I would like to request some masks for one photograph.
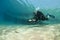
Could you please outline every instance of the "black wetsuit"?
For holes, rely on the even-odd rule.
[[[46,18],[46,17],[42,12],[38,11],[37,12],[34,16],[34,17],[36,20],[36,21],[40,20],[45,21],[43,20],[48,20],[48,18]]]

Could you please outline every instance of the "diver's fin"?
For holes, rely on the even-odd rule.
[[[47,14],[48,19],[49,17],[54,18],[56,17],[53,15]]]

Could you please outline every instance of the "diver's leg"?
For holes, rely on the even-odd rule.
[[[46,17],[48,18],[52,17],[50,18],[55,18],[55,16],[50,14],[47,14]]]

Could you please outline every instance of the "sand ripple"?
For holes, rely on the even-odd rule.
[[[29,28],[27,24],[27,28],[26,26],[22,28],[23,27],[19,28],[20,27],[12,28],[8,29],[10,28],[6,29],[5,28],[2,32],[2,35],[0,35],[0,40],[59,40],[60,38],[60,28],[59,30],[60,26],[59,28],[60,25],[52,25],[54,26],[50,25],[46,25],[43,27],[37,27]]]

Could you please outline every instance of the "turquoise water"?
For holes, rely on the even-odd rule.
[[[16,1],[10,0],[6,0],[4,1],[2,0],[0,4],[1,4],[0,7],[0,24],[28,24],[27,20],[33,17],[33,13],[36,9],[34,5],[31,3],[29,2],[31,1],[27,1],[21,0],[23,1],[15,0]],[[49,19],[48,21],[44,21],[43,23],[52,24],[59,24],[60,22],[60,17],[59,19],[60,15],[60,8],[41,8],[39,7],[41,12],[45,13],[43,14],[45,15],[49,13],[50,14],[54,15],[56,18],[54,19]]]
[[[27,13],[26,14],[22,14],[20,13],[20,15],[18,15],[17,13],[16,14],[13,14],[11,13],[11,14],[6,14],[7,13],[3,14],[2,20],[0,17],[1,21],[0,21],[0,24],[4,24],[7,23],[7,24],[27,24],[28,25],[29,24],[27,21],[29,19],[33,17],[33,13],[30,14]],[[45,16],[48,13],[51,14],[55,16],[55,19],[50,18],[49,20],[46,21],[43,21],[42,23],[45,23],[46,24],[47,23],[47,24],[60,24],[60,18],[59,18],[60,17],[60,14],[59,13],[60,13],[60,11],[59,11],[60,9],[57,8],[56,9],[48,9],[46,10],[46,9],[41,9],[41,10],[44,13]],[[16,14],[17,14],[17,15]],[[18,16],[17,16],[18,15]],[[39,23],[39,22],[38,23]]]

